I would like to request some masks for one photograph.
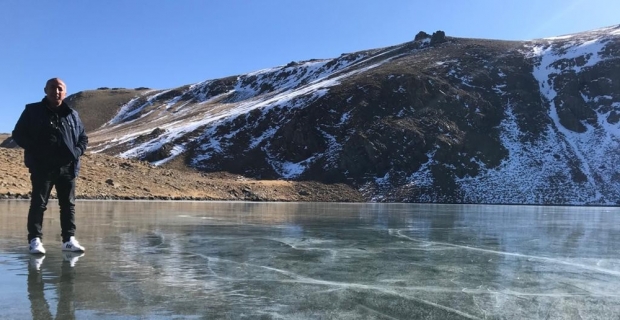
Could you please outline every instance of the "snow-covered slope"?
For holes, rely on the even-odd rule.
[[[334,59],[304,61],[233,77],[209,80],[175,89],[143,91],[127,102],[102,126],[90,132],[91,151],[147,160],[163,166],[173,159],[204,171],[227,171],[258,178],[299,179],[349,183],[363,189],[371,201],[455,202],[553,204],[617,204],[620,198],[620,176],[617,172],[620,106],[620,27],[611,27],[567,36],[522,42],[433,37],[427,37],[395,46],[342,55]]]
[[[617,116],[620,111],[620,93],[617,73],[620,69],[619,43],[620,28],[614,27],[584,33],[534,41],[525,45],[524,53],[533,63],[533,77],[537,81],[543,101],[542,106],[551,121],[540,129],[544,130],[539,138],[533,141],[522,141],[523,131],[517,126],[512,103],[507,101],[505,107],[505,116],[500,127],[502,143],[510,152],[497,168],[489,169],[477,176],[460,179],[459,183],[466,192],[466,201],[504,202],[510,197],[510,202],[529,203],[615,204],[620,200],[618,168],[616,164],[620,162],[620,127]],[[568,103],[576,104],[578,108],[569,109]],[[617,74],[609,77],[609,72]]]

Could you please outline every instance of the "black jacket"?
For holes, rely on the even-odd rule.
[[[80,162],[79,157],[84,154],[88,143],[88,139],[79,115],[64,102],[57,108],[52,109],[48,107],[45,97],[41,102],[26,105],[25,109],[21,115],[12,133],[13,140],[24,149],[24,162],[31,172],[43,170],[50,170],[73,163],[75,176],[79,174]]]

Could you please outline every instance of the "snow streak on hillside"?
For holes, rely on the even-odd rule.
[[[245,117],[253,110],[259,109],[263,114],[274,108],[283,109],[291,109],[304,107],[326,94],[331,87],[338,85],[341,80],[377,67],[390,59],[380,59],[395,48],[343,55],[337,59],[313,60],[289,64],[285,66],[261,70],[237,77],[236,83],[228,90],[220,92],[214,89],[218,80],[210,80],[192,85],[182,92],[171,95],[174,91],[170,90],[148,93],[127,103],[112,120],[97,131],[103,136],[108,137],[108,141],[90,146],[93,152],[101,152],[118,147],[125,149],[119,156],[127,158],[142,158],[163,148],[168,148],[167,158],[152,162],[156,165],[160,165],[187,151],[187,147],[194,142],[204,140],[209,141],[195,149],[197,155],[193,162],[198,163],[210,159],[214,153],[223,152],[222,146],[234,137],[234,133],[226,136],[213,136],[219,127],[228,125],[239,117]],[[275,156],[270,160],[275,170],[287,178],[293,178],[305,170],[304,162],[296,163],[281,162]],[[252,146],[256,146],[262,141],[270,138],[277,128],[273,127],[253,139]],[[154,128],[160,130],[154,134]]]
[[[269,69],[250,74],[246,78],[252,78],[253,88],[259,88],[266,85],[275,88],[272,94],[261,96],[257,99],[240,102],[236,108],[239,112],[210,125],[198,140],[207,141],[196,149],[197,156],[195,156],[192,163],[196,166],[206,163],[216,154],[225,154],[236,134],[242,132],[256,132],[256,127],[261,124],[261,120],[250,123],[237,131],[223,136],[214,134],[218,128],[229,125],[239,117],[246,117],[251,110],[260,110],[259,120],[275,108],[281,115],[277,121],[270,123],[270,127],[259,135],[252,138],[248,151],[264,143],[262,149],[266,154],[266,160],[270,165],[281,177],[289,179],[298,177],[311,165],[320,159],[332,159],[341,148],[340,144],[329,134],[323,131],[324,138],[330,146],[325,153],[316,154],[297,162],[286,161],[277,155],[269,153],[272,138],[277,131],[290,120],[285,115],[289,114],[293,109],[304,108],[327,94],[330,88],[337,85],[342,81],[355,75],[367,72],[397,57],[389,55],[399,47],[385,51],[381,51],[368,55],[355,54],[342,56],[338,59],[299,64],[295,67],[286,67],[282,69]],[[346,122],[346,113],[341,119]]]
[[[315,99],[325,93],[324,90],[336,84],[339,77],[330,79],[328,77],[363,59],[362,55],[351,61],[342,60],[327,66],[329,60],[305,62],[294,67],[286,67],[263,70],[239,77],[235,86],[229,91],[216,95],[212,95],[209,88],[213,81],[207,81],[190,86],[186,91],[162,101],[160,97],[166,94],[169,90],[133,100],[123,106],[117,116],[100,130],[116,137],[112,141],[93,148],[94,152],[101,152],[119,145],[131,143],[133,147],[122,153],[120,157],[137,158],[154,151],[166,144],[174,144],[172,154],[168,158],[154,163],[159,165],[185,151],[185,146],[196,139],[180,139],[200,128],[205,128],[203,136],[215,130],[204,126],[214,126],[229,121],[254,109],[279,106],[296,106],[291,102],[305,95],[307,100]],[[141,143],[132,143],[136,138],[152,131],[154,127],[162,129],[163,133]],[[131,127],[133,122],[142,122],[150,117],[155,119],[146,122],[148,126]],[[259,94],[264,84],[272,88],[269,94]],[[190,96],[189,101],[182,102],[181,97]],[[191,103],[195,104],[188,108],[184,108]],[[226,103],[219,103],[223,98]]]

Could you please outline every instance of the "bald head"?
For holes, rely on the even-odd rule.
[[[53,107],[57,107],[61,105],[63,100],[66,96],[66,85],[61,79],[57,78],[52,78],[47,81],[44,90],[48,103]]]

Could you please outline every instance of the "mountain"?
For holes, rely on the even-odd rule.
[[[89,132],[91,152],[144,160],[159,166],[187,166],[206,172],[223,171],[257,179],[286,179],[348,184],[363,192],[367,201],[528,204],[617,205],[620,200],[620,177],[616,165],[620,160],[620,25],[565,36],[527,41],[509,41],[447,37],[441,30],[430,35],[420,31],[413,41],[389,47],[343,54],[336,58],[302,61],[241,75],[209,80],[168,90],[102,88],[78,93],[67,98],[82,115]]]

